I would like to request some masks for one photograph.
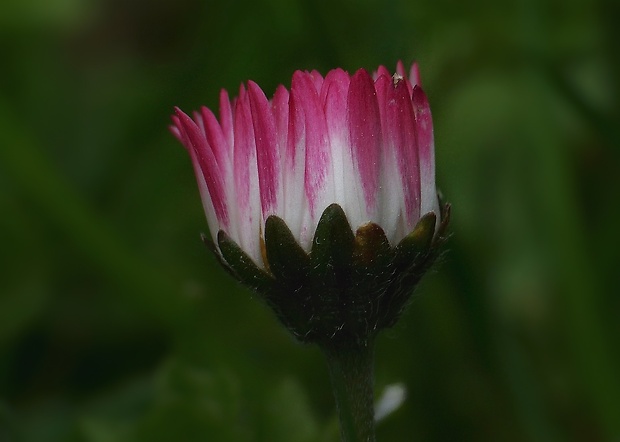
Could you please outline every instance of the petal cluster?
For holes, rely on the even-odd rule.
[[[372,75],[362,68],[352,75],[340,69],[332,70],[324,77],[315,71],[294,73],[290,90],[280,85],[270,100],[254,81],[241,86],[237,97],[231,100],[226,91],[221,91],[219,117],[204,106],[191,117],[176,108],[171,130],[185,147],[191,156],[210,230],[215,240],[219,231],[223,231],[259,266],[266,267],[262,242],[266,220],[273,214],[284,221],[303,250],[310,252],[316,228],[325,209],[333,203],[341,206],[353,230],[370,223],[380,225],[392,246],[412,231],[422,216],[430,212],[440,215],[435,185],[433,128],[428,100],[421,88],[416,64],[406,73],[403,64],[399,62],[394,75],[381,65]]]

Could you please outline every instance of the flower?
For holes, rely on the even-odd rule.
[[[398,316],[413,286],[433,259],[447,221],[447,211],[440,207],[435,186],[433,126],[428,101],[420,85],[418,66],[413,64],[408,77],[400,61],[393,76],[383,65],[372,75],[362,68],[352,75],[340,69],[332,70],[324,77],[315,71],[294,73],[290,91],[279,85],[270,101],[257,84],[251,81],[240,87],[238,97],[230,100],[226,91],[220,93],[219,119],[205,106],[191,117],[176,108],[171,130],[191,155],[216,255],[235,277],[260,292],[285,324],[300,338],[314,334],[319,317],[335,317],[322,334],[331,334],[345,322],[333,310],[343,310],[342,299],[358,299],[356,309],[377,308],[377,299],[390,295],[389,312],[380,311],[379,316]],[[390,325],[394,320],[373,317],[362,334]],[[315,301],[327,292],[334,294],[329,302]],[[358,311],[360,318],[352,319],[351,323],[369,321]],[[332,311],[325,312],[321,303],[330,304]],[[297,298],[288,292],[295,292],[304,299]],[[305,312],[296,312],[303,304]]]

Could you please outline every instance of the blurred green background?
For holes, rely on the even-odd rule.
[[[173,105],[189,110],[205,104],[215,109],[220,87],[235,92],[240,82],[253,78],[270,94],[280,82],[288,86],[294,69],[368,68],[418,60],[435,119],[438,185],[453,206],[452,237],[442,261],[419,287],[410,308],[396,327],[379,338],[376,365],[377,394],[388,384],[403,382],[409,391],[406,404],[378,425],[378,441],[620,441],[620,279],[619,264],[620,138],[620,15],[618,1],[562,0],[469,1],[235,0],[224,2],[189,0],[2,0],[0,12],[0,441],[257,441],[290,442],[338,441],[337,425],[326,367],[318,349],[296,344],[259,301],[228,278],[198,239],[206,226],[189,158],[167,129]]]

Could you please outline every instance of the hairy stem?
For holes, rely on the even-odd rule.
[[[342,442],[375,442],[373,391],[373,342],[367,342],[363,343],[353,343],[349,345],[321,346],[327,358],[331,380],[340,421]]]

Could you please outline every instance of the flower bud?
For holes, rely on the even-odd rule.
[[[380,330],[395,324],[416,284],[437,256],[449,219],[449,205],[440,205],[435,186],[433,126],[428,101],[420,85],[417,65],[413,65],[408,79],[401,62],[393,76],[382,65],[372,76],[361,68],[353,76],[337,68],[323,77],[318,72],[294,72],[290,91],[280,85],[270,101],[253,81],[241,86],[238,97],[232,100],[221,91],[219,119],[206,107],[191,118],[177,108],[171,129],[191,156],[212,238],[206,241],[224,267],[240,282],[258,292],[286,327],[301,341],[326,345],[336,342],[365,342]]]

